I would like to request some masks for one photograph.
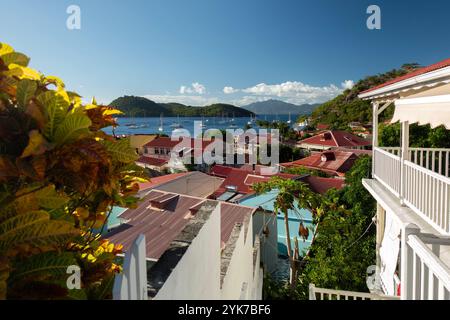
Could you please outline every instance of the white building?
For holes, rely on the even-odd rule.
[[[276,238],[272,244],[263,232],[264,227],[255,208],[151,189],[136,209],[130,209],[122,213],[120,217],[123,223],[111,231],[107,236],[111,241],[123,244],[126,257],[123,265],[124,273],[116,278],[114,293],[114,299],[201,300],[214,300],[218,299],[231,300],[241,299],[260,300],[262,296],[263,275],[265,266],[263,258],[276,259],[276,251],[273,256],[261,255],[261,248],[265,245],[276,246]],[[270,232],[276,234],[276,223],[269,226]]]
[[[443,125],[450,130],[450,59],[421,69],[360,94],[359,98],[372,101],[373,109],[373,158],[372,179],[364,179],[363,183],[365,187],[377,201],[377,267],[380,272],[371,294],[353,293],[316,288],[311,284],[310,299],[323,298],[330,295],[356,297],[371,299],[386,298],[397,296],[404,300],[450,300],[450,149],[411,148],[409,142],[409,126],[413,123],[424,125],[430,124],[432,128]],[[400,146],[393,148],[379,148],[378,137],[378,117],[390,105],[395,105],[395,112],[391,123],[400,122],[402,130]]]

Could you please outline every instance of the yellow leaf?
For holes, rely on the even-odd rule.
[[[47,146],[47,142],[43,136],[36,130],[32,130],[29,134],[29,141],[27,146],[24,150],[20,158],[24,158],[33,155],[39,155],[43,153],[48,149]]]
[[[88,110],[98,108],[98,106],[94,104],[88,104],[83,108],[86,110]]]
[[[14,52],[14,49],[9,45],[5,43],[0,43],[0,56],[8,53]]]
[[[123,112],[117,109],[108,109],[110,110],[105,110],[103,113],[103,115],[110,115],[119,114],[123,114]]]
[[[13,63],[8,66],[9,70],[4,72],[5,75],[10,76],[15,76],[19,78],[19,79],[23,79],[25,78],[33,80],[39,80],[41,79],[41,75],[36,71],[30,68],[22,66]]]

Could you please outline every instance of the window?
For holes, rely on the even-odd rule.
[[[159,154],[159,148],[155,148],[154,150],[154,154]]]

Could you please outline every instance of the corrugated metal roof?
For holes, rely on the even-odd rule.
[[[184,228],[192,217],[191,214],[196,211],[191,209],[199,208],[206,199],[153,190],[142,200],[136,209],[129,209],[120,215],[120,218],[129,221],[114,229],[105,236],[112,241],[123,244],[125,251],[129,249],[133,242],[139,234],[144,234],[146,238],[147,258],[157,259],[163,254],[170,244]],[[234,204],[217,202],[221,204],[221,238],[223,243],[226,243],[235,224],[240,223],[244,220],[245,216],[253,213],[255,209]],[[158,201],[170,199],[160,210],[151,206],[151,201]]]
[[[321,133],[312,137],[302,140],[298,143],[302,144],[319,145],[329,147],[348,147],[367,146],[371,145],[371,142],[350,133],[343,131],[334,130],[330,130]]]

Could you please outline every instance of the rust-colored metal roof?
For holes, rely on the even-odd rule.
[[[371,145],[371,142],[352,134],[345,131],[330,130],[321,133],[312,137],[302,140],[299,143],[303,144],[318,145],[329,147],[350,147],[367,146]]]
[[[129,221],[112,230],[106,237],[114,242],[123,244],[125,252],[129,249],[133,242],[139,234],[144,234],[146,238],[146,247],[147,257],[153,259],[158,259],[163,254],[170,244],[184,228],[195,213],[195,209],[198,208],[206,199],[153,190],[140,202],[136,209],[129,209],[118,217]],[[223,244],[227,242],[233,228],[236,223],[242,223],[246,215],[252,214],[256,209],[248,207],[227,203],[220,203],[221,207],[221,239]],[[152,201],[164,202],[162,210],[151,205]]]
[[[336,150],[332,151],[328,151],[320,153],[315,153],[308,157],[291,162],[279,164],[283,167],[292,167],[301,166],[313,169],[321,170],[327,172],[337,174],[342,174],[350,170],[354,163],[358,157],[356,153],[348,151],[339,151]],[[324,161],[323,156],[326,157],[326,161]]]
[[[175,180],[188,174],[187,172],[184,172],[180,173],[175,173],[156,177],[152,177],[149,182],[141,183],[139,183],[139,189],[140,191],[149,189],[154,188],[158,186],[167,182]]]
[[[322,194],[324,194],[329,190],[333,188],[338,189],[338,190],[343,188],[346,182],[342,179],[332,178],[328,178],[313,176],[307,176],[307,177],[300,179],[303,181],[307,183],[311,189],[313,191]]]
[[[153,166],[162,166],[167,163],[168,163],[168,160],[157,158],[146,156],[142,156],[135,162],[138,162]]]
[[[227,187],[234,186],[237,193],[245,194],[249,194],[253,193],[252,185],[255,183],[268,181],[272,176],[277,176],[286,179],[295,179],[301,177],[297,175],[282,173],[277,173],[273,175],[263,175],[257,171],[254,173],[250,171],[248,166],[244,167],[244,169],[240,168],[236,168],[219,165],[215,165],[211,170],[210,174],[225,178],[223,182],[213,195],[213,197],[218,197],[226,191]],[[263,168],[260,165],[259,169]]]

